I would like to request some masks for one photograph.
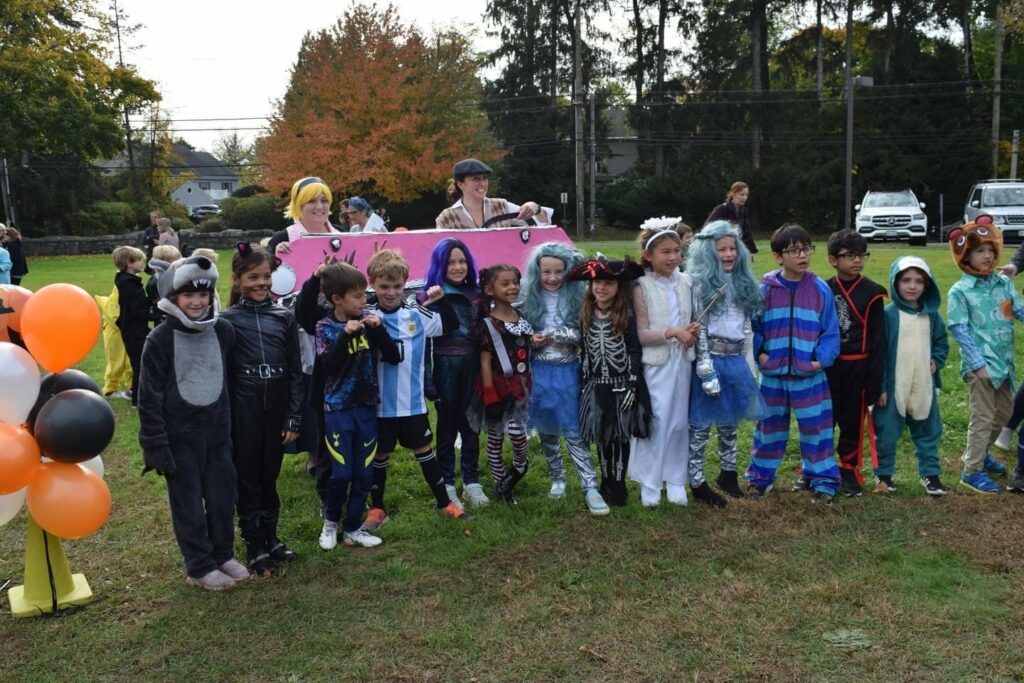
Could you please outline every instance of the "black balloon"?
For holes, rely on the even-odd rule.
[[[98,394],[82,388],[63,391],[52,397],[40,410],[36,418],[34,435],[43,454],[56,461],[68,463],[84,462],[100,454],[110,442],[115,430],[115,419],[112,407]]]
[[[100,395],[101,391],[96,382],[86,373],[76,369],[69,369],[59,373],[51,373],[44,376],[41,381],[39,395],[27,419],[27,423],[30,431],[34,431],[34,424],[40,410],[53,396],[63,391],[71,389],[84,389]]]

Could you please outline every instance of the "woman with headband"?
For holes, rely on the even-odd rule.
[[[529,201],[521,206],[500,198],[490,198],[486,196],[492,171],[490,167],[476,159],[465,159],[455,164],[448,189],[448,199],[454,203],[436,217],[436,227],[440,229],[457,230],[490,227],[511,227],[514,221],[525,221],[532,218],[540,225],[549,225],[553,217],[553,208],[541,207],[537,202]],[[516,213],[514,218],[489,223],[494,217]]]
[[[284,230],[278,232],[269,240],[268,249],[275,254],[282,254],[291,252],[290,243],[305,234],[321,234],[340,233],[329,222],[332,192],[323,179],[311,176],[300,179],[291,187],[289,204],[284,213],[285,217],[293,219],[295,223]]]

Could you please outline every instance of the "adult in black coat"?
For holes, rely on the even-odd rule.
[[[29,272],[20,233],[13,225],[3,230],[3,245],[8,251],[10,255],[12,263],[11,273],[10,271],[11,284],[16,285],[20,285],[23,277]]]

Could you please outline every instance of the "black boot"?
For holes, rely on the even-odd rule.
[[[732,497],[741,499],[744,495],[738,484],[737,471],[722,470],[716,479],[716,484],[723,492]]]
[[[691,486],[691,491],[695,499],[716,508],[724,508],[727,504],[726,500],[712,489],[706,482],[702,482],[699,486],[695,487]]]
[[[607,504],[614,507],[624,507],[627,503],[627,489],[625,481],[608,481],[607,484],[607,493],[603,495]]]
[[[518,502],[512,492],[517,483],[524,477],[528,468],[528,464],[521,473],[513,467],[495,487],[495,496],[500,499],[504,499],[509,505],[517,505]]]
[[[277,537],[278,513],[272,512],[264,515],[264,530],[267,541],[268,553],[273,560],[280,563],[287,562],[297,559],[297,553],[286,545]]]
[[[248,567],[256,578],[268,578],[276,572],[276,565],[268,552],[267,539],[262,523],[261,515],[257,512],[240,515],[239,524],[247,553]]]

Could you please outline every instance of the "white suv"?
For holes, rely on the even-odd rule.
[[[856,231],[868,240],[909,240],[911,245],[924,245],[927,241],[927,219],[924,213],[925,204],[919,202],[910,189],[899,191],[869,191],[855,208],[857,212],[856,221]]]
[[[1014,180],[989,180],[976,183],[972,188],[964,210],[964,222],[975,220],[979,214],[991,215],[996,226],[1001,230],[1005,242],[1018,242],[1024,239],[1024,181]]]

